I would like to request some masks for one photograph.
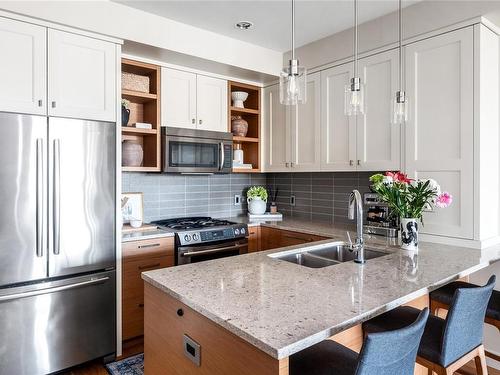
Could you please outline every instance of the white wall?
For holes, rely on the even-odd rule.
[[[403,9],[403,38],[405,39],[430,32],[469,19],[479,16],[485,16],[500,25],[500,1],[482,1],[478,0],[456,1],[423,1]],[[295,50],[301,64],[310,69],[336,61],[351,57],[353,53],[353,28],[346,30],[305,45]],[[398,24],[397,11],[387,15],[365,23],[359,26],[359,52],[366,52],[387,46],[397,42],[398,38]],[[363,13],[363,6],[362,1],[359,8],[359,13]],[[289,60],[289,52],[284,57],[284,62]],[[300,28],[295,32],[300,33]]]
[[[275,75],[280,71],[282,62],[282,53],[174,21],[109,1],[0,1],[0,9],[56,23],[123,39],[152,46],[182,54],[271,75]]]

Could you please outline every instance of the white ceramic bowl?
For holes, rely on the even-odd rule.
[[[231,95],[233,102],[233,106],[236,107],[240,108],[244,108],[244,106],[243,102],[248,98],[248,94],[247,92],[239,91],[234,91],[236,92],[232,92]]]
[[[132,219],[134,220],[130,220],[130,223],[131,227],[136,228],[138,228],[142,226],[142,220],[138,220]]]

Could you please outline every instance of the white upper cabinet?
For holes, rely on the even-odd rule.
[[[289,171],[290,149],[290,136],[287,118],[287,107],[280,103],[279,94],[279,85],[275,85],[267,87],[263,90],[263,130],[264,170],[272,172]]]
[[[357,137],[356,158],[357,170],[377,171],[382,170],[401,170],[401,125],[392,125],[392,100],[398,88],[398,50],[393,50],[364,58],[359,61],[360,74],[365,85],[365,93],[366,109],[365,114],[357,117]]]
[[[48,34],[48,73],[49,115],[56,116],[107,121],[115,121],[117,104],[116,93],[116,46],[112,43],[70,33],[49,29]]]
[[[290,111],[291,115],[290,127],[291,139],[291,165],[292,170],[303,171],[319,171],[320,167],[320,159],[321,123],[321,113],[320,108],[321,88],[320,72],[308,75],[306,84],[307,94],[307,100],[305,104],[301,104],[291,107]]]
[[[162,126],[207,130],[224,132],[228,132],[228,104],[227,81],[222,79],[214,78],[169,68],[162,68]]]
[[[226,132],[228,131],[228,99],[227,80],[198,75],[197,80],[197,129]]]
[[[345,64],[325,70],[321,72],[321,140],[320,144],[321,148],[321,170],[328,171],[351,171],[356,170],[356,128],[354,119],[345,115],[344,110],[344,91],[352,76],[352,64]]]
[[[2,51],[0,59],[0,111],[14,112],[43,115],[46,113],[46,28],[23,22],[0,18],[0,51]]]
[[[410,104],[409,119],[406,125],[406,170],[411,177],[424,178],[433,178],[439,182],[443,190],[449,191],[454,197],[454,203],[446,209],[424,214],[424,222],[423,233],[469,238],[473,238],[473,200],[474,166],[473,138],[474,126],[473,107],[474,103],[473,28],[469,27],[457,31],[448,33],[411,44],[406,47],[406,86]]]
[[[196,74],[167,68],[162,68],[161,75],[162,120],[163,126],[183,128],[196,128]]]

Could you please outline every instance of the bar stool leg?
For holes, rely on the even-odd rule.
[[[481,345],[478,349],[478,356],[475,358],[476,372],[479,375],[486,375],[488,374],[486,362],[484,347]]]

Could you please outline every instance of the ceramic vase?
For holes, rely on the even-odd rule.
[[[232,92],[231,95],[233,102],[233,106],[239,108],[244,108],[244,101],[248,98],[248,94],[247,92],[239,91],[234,91],[236,92]]]
[[[236,136],[246,137],[248,130],[248,122],[241,117],[242,116],[236,115],[238,116],[232,116],[231,119],[231,130],[233,135]]]
[[[418,220],[415,218],[400,218],[401,238],[401,248],[405,250],[414,251],[418,251]]]
[[[124,108],[126,107],[122,105],[121,110],[122,122],[122,126],[127,126],[129,121],[130,113],[130,109]]]
[[[138,143],[131,140],[126,140],[122,142],[122,166],[137,167],[141,166],[143,161],[143,150],[142,146]]]
[[[248,210],[251,214],[260,215],[264,214],[266,211],[266,205],[267,207],[266,201],[262,200],[259,196],[254,198],[247,198],[248,206]]]

